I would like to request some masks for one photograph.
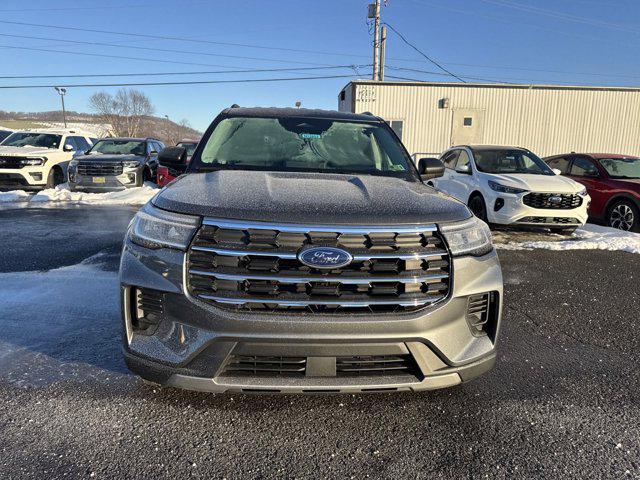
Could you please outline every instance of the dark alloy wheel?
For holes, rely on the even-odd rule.
[[[640,226],[640,220],[637,207],[630,201],[626,200],[619,200],[610,209],[608,214],[607,223],[610,227],[626,231],[638,231]]]
[[[484,200],[481,195],[476,194],[470,199],[468,204],[469,208],[476,217],[487,223],[487,213],[486,206]]]

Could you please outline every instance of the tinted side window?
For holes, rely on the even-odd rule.
[[[83,152],[89,149],[90,146],[88,142],[82,137],[77,136],[75,137],[69,137],[74,141],[78,151],[82,151]]]
[[[457,158],[459,154],[459,150],[455,150],[449,152],[445,154],[442,160],[445,166],[445,168],[453,169],[455,167]]]
[[[65,147],[70,146],[71,146],[73,151],[77,151],[78,149],[78,147],[75,141],[75,137],[66,137],[64,145]]]
[[[568,173],[569,165],[569,161],[567,158],[563,157],[556,157],[546,162],[550,168],[552,168],[559,169],[563,174],[567,174]]]
[[[571,175],[578,176],[595,176],[598,174],[597,170],[592,161],[584,157],[575,157],[572,164],[571,169]]]
[[[464,150],[460,150],[458,160],[456,164],[456,169],[460,167],[465,165],[469,165],[470,161],[470,159],[468,153]]]

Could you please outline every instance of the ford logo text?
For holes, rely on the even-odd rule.
[[[300,262],[310,267],[322,269],[328,269],[339,268],[348,265],[354,259],[348,252],[341,249],[330,247],[313,247],[299,252],[298,257]]]

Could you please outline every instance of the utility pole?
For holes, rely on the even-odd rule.
[[[63,117],[64,127],[67,128],[66,113],[64,100],[64,96],[67,92],[66,88],[60,87],[54,87],[56,91],[57,91],[61,98],[62,105]]]
[[[380,26],[380,0],[375,0],[375,4],[369,4],[369,18],[374,18],[374,26],[373,55],[373,64],[372,79],[376,82],[379,78],[379,70],[380,48],[379,34]]]
[[[387,29],[384,24],[381,29],[380,53],[379,75],[379,79],[381,82],[384,81],[385,69],[386,41],[387,41]]]

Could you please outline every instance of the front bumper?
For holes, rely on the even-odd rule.
[[[41,166],[25,167],[18,169],[0,169],[0,190],[28,190],[37,191],[41,190],[45,187],[47,179],[48,171]]]
[[[583,226],[587,222],[588,216],[587,212],[591,199],[588,195],[584,196],[582,203],[578,208],[569,209],[533,208],[524,204],[523,197],[530,192],[519,194],[510,194],[491,191],[486,193],[487,218],[490,223],[505,225],[518,225],[536,227],[543,227],[570,228]]]
[[[89,192],[98,191],[113,191],[124,190],[135,187],[140,183],[140,178],[143,174],[143,168],[125,169],[122,174],[116,175],[103,175],[99,176],[81,175],[71,169],[69,172],[69,183],[71,191],[85,191]]]
[[[151,381],[171,386],[214,392],[231,391],[293,393],[423,390],[453,386],[472,379],[489,370],[495,362],[495,349],[501,315],[502,285],[501,269],[495,251],[481,257],[462,257],[453,259],[453,285],[449,297],[441,303],[417,312],[389,314],[320,314],[260,313],[229,310],[206,304],[187,295],[183,280],[184,253],[169,249],[149,250],[127,242],[123,251],[120,271],[125,360],[132,371]],[[300,357],[322,364],[327,358],[395,355],[411,357],[418,368],[417,375],[341,377],[325,373],[297,378],[229,375],[224,369],[231,357],[253,355]],[[147,289],[163,293],[163,310],[160,321],[152,332],[137,333],[131,323],[131,288]],[[469,295],[495,291],[497,301],[492,335],[474,333],[467,320]]]

